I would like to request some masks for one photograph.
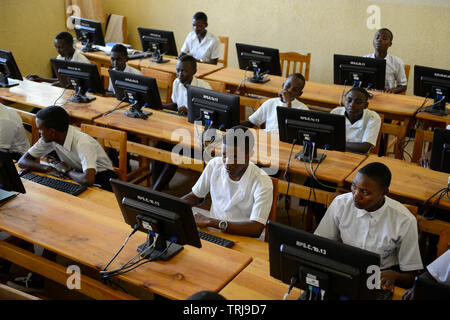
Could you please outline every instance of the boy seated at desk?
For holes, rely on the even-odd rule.
[[[297,109],[309,110],[307,106],[298,100],[302,93],[302,91],[305,85],[305,79],[303,75],[299,73],[293,73],[287,77],[286,81],[282,84],[282,89],[279,94],[279,97],[268,99],[251,115],[247,121],[242,121],[241,125],[248,127],[260,126],[265,123],[265,131],[278,134],[278,128],[277,107],[282,106]]]
[[[338,107],[329,112],[333,114],[345,115],[346,119],[346,150],[351,152],[364,154],[368,153],[371,148],[375,147],[381,125],[381,118],[376,112],[368,109],[368,104],[369,94],[365,89],[358,87],[353,87],[345,94],[345,107]]]
[[[29,149],[30,145],[24,129],[22,120],[18,114],[13,110],[7,108],[7,107],[0,103],[0,149],[5,150],[9,153],[14,160],[19,160],[20,157]]]
[[[249,160],[253,151],[254,137],[248,129],[242,126],[236,126],[228,131],[223,138],[222,149],[222,157],[217,157],[210,160],[191,192],[183,197],[193,206],[199,205],[210,192],[212,203],[208,217],[200,213],[195,213],[195,221],[199,227],[214,227],[228,233],[253,237],[260,237],[270,213],[273,197],[273,188],[272,181],[266,173]]]
[[[57,34],[54,40],[54,45],[59,55],[55,59],[77,62],[86,63],[91,63],[79,50],[74,48],[74,41],[73,36],[69,33],[64,31]],[[58,84],[58,78],[47,78],[41,77],[35,74],[26,75],[26,79],[33,81],[42,82],[52,83],[54,85]]]
[[[83,185],[91,186],[95,184],[106,190],[113,191],[108,180],[117,177],[113,169],[112,163],[99,143],[93,137],[81,132],[69,124],[70,119],[64,108],[57,106],[50,106],[39,111],[36,115],[36,124],[41,137],[19,160],[19,167],[39,172],[44,172],[60,178],[69,178]],[[53,151],[55,151],[61,161],[51,165],[38,163],[34,160],[44,156]]]
[[[218,38],[209,32],[206,28],[208,27],[207,16],[204,12],[198,12],[194,14],[192,21],[193,31],[188,34],[183,45],[179,56],[190,55],[194,57],[197,61],[212,64],[217,64],[220,54],[220,42]]]
[[[381,289],[392,291],[395,285],[405,288],[410,288],[417,272],[423,268],[418,242],[417,220],[405,206],[387,196],[391,179],[391,172],[383,163],[373,162],[360,169],[354,178],[351,187],[351,192],[340,195],[335,198],[315,231],[317,235],[337,241],[341,238],[343,243],[376,253],[380,255],[381,281]]]
[[[388,53],[388,48],[392,45],[393,35],[391,31],[386,28],[382,28],[376,32],[374,37],[373,44],[375,51],[374,53],[363,56],[365,57],[383,59],[387,60],[386,61],[385,90],[383,91],[390,93],[401,93],[407,90],[407,80],[404,68],[404,63],[400,58],[393,56]]]

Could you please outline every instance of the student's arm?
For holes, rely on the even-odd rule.
[[[367,154],[372,147],[372,144],[371,144],[367,142],[348,142],[347,140],[346,145],[346,151],[362,154]]]
[[[203,200],[203,198],[201,198],[197,197],[191,190],[191,192],[182,197],[181,199],[188,201],[191,205],[192,206],[196,206],[200,204]]]
[[[66,173],[66,176],[82,185],[91,186],[95,183],[95,173],[96,173],[95,169],[91,168],[83,172],[75,171],[76,170],[71,170]]]
[[[259,237],[263,231],[264,225],[260,223],[255,221],[251,221],[233,222],[227,221],[227,229],[224,231],[227,233],[246,236],[253,237]],[[205,216],[199,213],[195,213],[195,219],[197,226],[202,227],[211,227],[219,229],[219,224],[220,220],[208,217]]]
[[[251,128],[255,127],[255,123],[254,125],[251,121],[248,120],[244,120],[246,121],[242,121],[241,120],[240,125]]]
[[[55,176],[59,178],[64,178],[64,175],[57,170],[57,169],[52,166],[51,166],[44,164],[39,163],[35,161],[36,159],[27,152],[20,158],[18,164],[20,168],[25,169],[30,169],[30,170],[49,174]]]
[[[218,61],[218,58],[214,59],[212,59],[208,62],[206,63],[210,64],[217,65]]]
[[[407,90],[407,86],[406,85],[404,86],[400,85],[394,88],[389,89],[385,89],[384,92],[397,94],[400,93],[401,93]]]
[[[392,270],[386,270],[381,272],[381,289],[386,290],[394,290],[394,285],[399,286],[403,288],[411,288],[415,277],[418,273],[416,271],[410,272],[399,272]]]

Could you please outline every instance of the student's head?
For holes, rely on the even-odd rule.
[[[374,48],[378,51],[387,52],[388,48],[392,45],[393,36],[392,32],[388,29],[387,28],[383,28],[378,30],[375,34],[374,38],[373,43]]]
[[[127,50],[125,46],[121,44],[117,44],[112,47],[110,57],[111,64],[113,69],[117,70],[122,71],[124,70],[126,66],[126,62],[128,61],[128,54]]]
[[[227,173],[232,177],[240,177],[248,166],[250,158],[253,152],[254,142],[254,137],[251,131],[246,127],[238,125],[226,131],[226,133],[223,137],[222,144],[222,153],[223,161],[226,167]]]
[[[55,141],[58,136],[67,132],[69,126],[70,120],[69,116],[65,110],[65,109],[59,106],[50,106],[40,110],[36,115],[36,125],[41,137],[46,143],[50,142]]]
[[[391,173],[388,167],[381,163],[377,162],[373,162],[361,168],[355,176],[352,182],[351,191],[352,192],[355,206],[359,209],[364,209],[370,212],[378,209],[384,204],[384,198],[388,193],[391,180]]]
[[[364,88],[358,87],[353,87],[345,94],[345,111],[347,116],[351,121],[355,121],[360,119],[363,115],[364,110],[368,105],[368,100],[370,96],[368,92]]]
[[[66,32],[59,32],[61,33],[57,34],[54,40],[54,44],[56,51],[57,49],[58,54],[65,58],[69,56],[73,53],[74,50],[73,45],[73,37],[70,33]]]
[[[194,76],[197,71],[197,66],[195,58],[189,55],[184,55],[178,59],[176,66],[176,73],[177,77],[182,84],[190,84]]]
[[[300,73],[293,73],[288,76],[286,80],[283,84],[282,89],[288,91],[290,94],[292,98],[299,97],[302,93],[302,91],[305,85],[305,80],[304,76]]]
[[[227,299],[218,293],[213,291],[204,290],[196,293],[187,298],[187,300],[225,300]]]
[[[194,32],[198,35],[201,35],[206,29],[208,25],[207,19],[207,15],[203,12],[199,12],[195,13],[192,20],[193,28]]]

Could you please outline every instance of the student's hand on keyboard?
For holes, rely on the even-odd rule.
[[[210,218],[199,213],[197,213],[194,215],[195,221],[198,227],[209,227],[211,222],[211,220]]]
[[[51,166],[49,166],[46,173],[47,173],[58,178],[65,179],[67,179],[67,177],[63,174],[58,171],[55,167]]]
[[[179,108],[178,111],[179,114],[186,115],[188,114],[188,111],[186,107],[184,106],[183,106]]]

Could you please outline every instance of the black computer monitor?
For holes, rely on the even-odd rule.
[[[381,258],[378,254],[328,239],[288,226],[273,222],[268,220],[270,275],[290,285],[292,276],[296,279],[294,286],[303,290],[308,290],[309,286],[315,287],[326,291],[324,299],[335,299],[344,298],[353,299],[377,299],[379,294],[378,289],[369,289],[368,282],[376,286],[375,282],[368,281],[369,277],[374,275],[372,268],[368,269],[369,266],[379,267]]]
[[[446,115],[450,113],[450,111],[446,109],[446,103],[450,102],[450,70],[438,69],[415,65],[414,68],[414,95],[430,98],[434,100],[433,105],[423,109],[427,112],[439,115]]]
[[[19,83],[15,81],[11,81],[10,78],[18,80],[23,80],[22,76],[13,56],[12,52],[5,50],[0,49],[0,87],[6,88],[18,85]]]
[[[174,56],[178,56],[178,54],[173,31],[168,31],[153,29],[138,27],[138,31],[143,51],[152,53],[153,57],[150,61],[158,63],[164,63],[170,61],[162,58],[164,54]]]
[[[435,128],[434,131],[430,163],[430,169],[447,173],[450,173],[450,130],[439,128]]]
[[[201,121],[204,127],[225,130],[233,127],[239,124],[240,118],[240,96],[215,91],[193,86],[189,86],[187,90],[188,112],[188,121],[192,123],[196,121]]]
[[[105,42],[103,34],[102,27],[100,22],[82,18],[72,16],[73,20],[74,27],[77,39],[79,41],[83,44],[82,51],[85,52],[89,52],[98,51],[98,49],[94,48],[93,45],[105,46]]]
[[[383,90],[385,87],[386,60],[382,59],[354,56],[334,54],[334,84],[357,86],[365,88]]]
[[[200,248],[201,244],[198,232],[193,215],[191,206],[187,201],[162,193],[155,191],[145,187],[120,181],[116,179],[111,179],[110,181],[124,219],[126,223],[133,227],[137,224],[139,225],[139,230],[146,233],[150,232],[158,235],[155,245],[155,249],[151,252],[151,256],[144,255],[145,258],[168,260],[173,256],[183,249],[182,245],[188,244]],[[138,247],[139,252],[146,250],[149,245],[152,245],[154,235],[152,234],[149,241]]]
[[[143,75],[130,73],[109,69],[110,80],[114,88],[116,98],[119,100],[126,100],[132,104],[129,108],[129,110],[125,112],[125,115],[130,117],[146,119],[151,113],[142,111],[143,106],[155,109],[161,109],[162,106],[156,80],[155,78],[149,77]]]
[[[13,191],[21,193],[26,193],[25,189],[19,176],[11,156],[6,150],[0,150],[0,204],[8,200],[16,195]]]
[[[66,88],[73,87],[76,92],[69,100],[70,101],[78,103],[88,103],[97,98],[91,97],[86,96],[86,92],[103,94],[105,91],[96,65],[94,64],[69,61],[57,59],[50,59],[52,66],[61,86]]]
[[[429,272],[424,272],[418,277],[416,279],[414,283],[414,291],[413,300],[450,300],[450,285],[438,282],[434,278]]]
[[[264,83],[271,80],[263,75],[268,74],[281,76],[280,58],[278,49],[251,45],[246,44],[236,43],[236,48],[238,59],[240,69],[253,71],[253,76],[247,79],[248,81],[256,83]]]
[[[302,151],[294,157],[298,160],[308,162],[320,162],[325,158],[325,154],[317,154],[317,148],[339,151],[346,151],[346,137],[345,116],[319,112],[277,106],[277,112],[279,131],[279,138],[281,142],[294,143],[303,145]]]

